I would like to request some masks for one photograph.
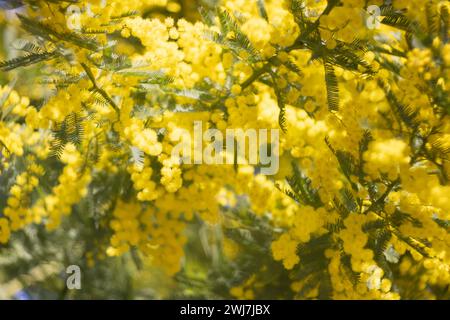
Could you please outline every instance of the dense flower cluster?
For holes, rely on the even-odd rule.
[[[153,18],[138,14],[158,5],[173,13],[181,10],[178,1],[85,0],[77,2],[80,12],[68,15],[62,2],[36,1],[22,10],[18,18],[28,32],[39,35],[34,43],[17,44],[31,55],[49,55],[40,74],[40,90],[30,92],[31,101],[6,85],[0,89],[0,172],[7,186],[5,205],[0,201],[0,243],[6,244],[14,233],[32,224],[43,224],[52,231],[77,205],[101,193],[94,209],[108,232],[102,244],[108,257],[116,257],[135,249],[152,264],[173,275],[182,270],[187,225],[197,221],[230,229],[239,228],[239,220],[230,220],[226,211],[244,205],[258,217],[269,220],[274,234],[265,254],[283,266],[291,281],[289,289],[299,298],[320,298],[325,287],[330,287],[330,299],[402,299],[408,277],[417,279],[420,291],[433,285],[448,289],[450,261],[450,103],[448,99],[450,75],[450,49],[448,23],[449,5],[448,1],[368,1],[380,7],[385,20],[375,29],[367,28],[367,1],[224,0],[218,10],[204,13],[204,21],[163,16]],[[248,164],[183,164],[170,157],[174,147],[194,131],[194,121],[201,121],[205,129],[280,129],[280,169],[275,176],[262,176],[259,167]],[[258,281],[258,269],[242,283],[233,285],[229,293],[234,298],[253,299],[266,287]],[[226,237],[223,250],[230,261],[247,253]],[[426,19],[430,11],[440,18],[435,22]],[[76,18],[79,24],[75,30],[67,20]],[[313,251],[320,263],[309,262]]]

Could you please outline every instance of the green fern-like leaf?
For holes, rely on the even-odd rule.
[[[398,118],[411,129],[415,128],[419,125],[419,121],[417,120],[418,114],[418,110],[414,110],[412,107],[403,105],[397,98],[394,93],[390,89],[389,84],[379,81],[380,88],[381,86],[385,92],[388,101],[393,111]]]
[[[291,71],[299,75],[302,75],[302,71],[301,70],[293,61],[289,60],[288,60],[284,62],[283,61],[283,65]]]
[[[291,0],[290,3],[289,7],[290,11],[295,15],[293,16],[302,16],[304,15],[305,5],[303,0]]]
[[[371,130],[365,130],[361,139],[359,143],[359,149],[361,156],[366,150],[367,152],[370,142],[374,141],[373,140],[373,137],[370,131]]]
[[[92,72],[92,71],[89,66],[88,67],[85,63],[81,63],[81,65],[85,71],[86,75],[89,79],[91,82],[93,86],[90,90],[94,94],[92,95],[93,99],[102,103],[106,102],[118,113],[120,112],[118,107],[114,101],[108,94],[108,93],[97,85],[95,77]]]
[[[271,73],[273,85],[277,99],[277,102],[279,110],[279,125],[281,129],[282,129],[285,133],[287,129],[286,126],[286,106],[284,98],[284,95],[276,83],[276,75],[273,73]]]
[[[357,202],[351,191],[345,188],[341,192],[341,196],[342,202],[345,206],[348,212],[355,212],[358,208],[359,207]]]
[[[143,151],[136,147],[131,147],[131,159],[134,164],[139,167],[143,167],[144,165],[145,155]]]
[[[447,140],[440,138],[442,139],[433,140],[435,141],[431,142],[431,147],[434,153],[438,155],[441,158],[446,160],[450,160],[450,144]]]
[[[126,18],[132,17],[138,15],[138,11],[134,10],[130,10],[130,11],[125,12],[119,15],[111,16],[111,19],[116,20],[120,20]]]
[[[28,66],[38,63],[56,58],[59,55],[55,52],[44,52],[40,53],[29,53],[23,56],[6,61],[0,61],[0,70],[5,71],[10,71],[17,68]]]
[[[384,228],[386,227],[386,223],[384,220],[378,219],[379,220],[370,221],[366,223],[362,226],[362,230],[365,232],[369,232]]]
[[[353,270],[351,262],[351,256],[346,254],[343,252],[341,252],[341,257],[340,259],[343,270],[352,284],[355,286],[360,282],[361,276],[361,275]]]

